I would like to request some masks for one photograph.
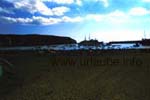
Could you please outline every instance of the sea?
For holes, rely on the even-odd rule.
[[[141,45],[137,46],[133,43],[125,43],[127,44],[123,43],[125,44],[116,44],[106,45],[100,46],[102,45],[96,46],[81,46],[77,44],[67,44],[55,45],[51,45],[35,46],[27,46],[11,47],[0,47],[1,52],[3,50],[22,50],[20,51],[24,50],[22,51],[29,50],[67,50],[65,51],[70,50],[102,50],[117,49],[150,49],[150,46],[145,46]]]

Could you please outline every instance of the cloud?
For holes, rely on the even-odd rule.
[[[44,2],[53,2],[59,4],[76,4],[80,6],[82,5],[82,0],[41,0]]]
[[[50,25],[62,23],[71,22],[69,23],[81,22],[83,19],[80,17],[76,17],[72,18],[67,16],[65,16],[61,18],[57,18],[49,17],[50,18],[40,17],[34,16],[31,18],[20,18],[6,17],[0,17],[0,21],[4,23],[14,23],[21,24],[25,24],[29,25],[27,24],[32,25]]]
[[[76,0],[76,4],[80,6],[82,6],[82,1],[80,0]]]
[[[99,22],[106,23],[114,25],[114,24],[117,25],[122,24],[137,23],[141,23],[146,21],[144,20],[148,20],[144,18],[146,17],[142,17],[149,14],[150,16],[150,11],[147,10],[147,9],[140,7],[136,7],[138,8],[133,8],[131,9],[127,12],[122,11],[118,10],[113,11],[105,14],[87,14],[85,18],[85,20],[90,21],[88,20],[93,20],[99,23]],[[138,16],[140,17],[135,17]]]
[[[88,14],[85,18],[88,20],[94,20],[98,22],[102,21],[104,19],[104,15],[98,14]]]
[[[0,12],[10,14],[14,14],[14,12],[10,10],[0,7]]]
[[[141,0],[144,2],[150,2],[150,0]]]
[[[128,19],[128,14],[127,16],[124,12],[117,10],[106,14],[90,14],[86,15],[86,20],[93,20],[97,22],[105,22],[109,23],[118,24],[125,23]]]
[[[67,12],[71,10],[69,8],[64,6],[60,6],[52,8],[47,7],[45,3],[42,2],[44,1],[38,0],[12,0],[8,2],[10,2],[13,3],[15,8],[18,9],[20,9],[28,12],[32,14],[37,13],[41,13],[39,14],[50,16],[54,16],[54,15],[58,16],[65,15],[63,14]]]
[[[104,7],[108,7],[109,5],[109,4],[108,0],[100,0],[104,3]]]
[[[44,2],[54,2],[58,4],[70,4],[74,3],[74,0],[41,0]]]
[[[32,21],[32,19],[28,18],[18,18],[4,17],[0,17],[1,22],[8,23],[31,23]]]
[[[6,22],[17,23],[28,24],[32,24],[49,25],[56,24],[64,22],[68,22],[66,23],[72,22],[70,23],[85,21],[89,21],[93,20],[97,22],[101,22],[117,24],[125,23],[129,21],[130,17],[148,15],[146,14],[150,14],[150,10],[149,12],[146,8],[141,7],[137,7],[129,9],[127,10],[130,10],[125,12],[123,9],[114,10],[116,9],[109,10],[107,10],[112,12],[103,11],[101,12],[97,12],[97,10],[97,6],[96,9],[92,8],[96,11],[90,12],[89,13],[88,8],[86,9],[87,11],[83,12],[84,13],[82,16],[72,11],[75,11],[65,5],[61,6],[56,4],[74,4],[73,3],[77,4],[81,6],[82,4],[82,3],[88,2],[89,3],[95,2],[94,4],[98,2],[103,3],[105,7],[108,7],[109,5],[109,0],[87,0],[6,0],[13,4],[15,8],[13,9],[25,10],[32,14],[33,14],[31,18],[26,18],[25,16],[21,16],[19,19],[20,16],[15,16],[18,18],[9,17],[2,17]],[[53,2],[58,3],[53,5],[56,7],[48,6],[46,5],[49,5],[45,2]],[[80,8],[80,7],[78,7],[79,11],[82,10],[81,8],[85,8],[84,7],[85,5],[83,4],[83,6]],[[2,8],[0,8],[0,12],[4,11],[7,12]],[[75,15],[78,17],[67,17],[74,15]],[[42,15],[35,16],[38,15],[34,13],[39,13]],[[46,17],[42,16],[44,15],[48,15]],[[147,0],[142,0],[145,1],[149,1]],[[105,9],[104,7],[103,9]],[[66,12],[67,14],[66,16]]]
[[[113,17],[123,17],[127,15],[123,12],[118,10],[115,10],[115,11],[108,14],[108,16]]]
[[[63,14],[67,12],[70,11],[70,8],[64,7],[66,6],[62,6],[60,7],[56,7],[51,10],[53,13],[53,15],[56,15],[58,16],[65,15]]]
[[[135,7],[137,8],[132,8],[129,12],[130,15],[137,16],[141,16],[145,15],[150,14],[150,10],[149,12],[146,8],[140,7]]]
[[[130,19],[130,16],[129,16],[125,13],[121,11],[117,10],[115,11],[110,13],[105,16],[106,17],[108,22],[115,24],[119,24],[128,23]]]
[[[104,6],[104,7],[108,7],[109,5],[109,4],[108,0],[94,0],[97,2],[102,2]]]
[[[83,18],[78,16],[79,17],[71,18],[67,16],[63,16],[65,17],[62,17],[62,21],[65,22],[70,22],[74,23],[75,22],[79,22],[83,21]]]

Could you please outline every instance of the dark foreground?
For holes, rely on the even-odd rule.
[[[24,52],[14,51],[9,52],[1,51],[0,54],[0,58],[6,59],[8,61],[13,65],[13,68],[4,68],[7,72],[2,75],[0,82],[0,100],[150,100],[150,61],[149,63],[150,55],[150,50],[108,50],[106,51],[46,51],[28,51]]]

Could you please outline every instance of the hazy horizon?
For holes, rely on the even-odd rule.
[[[150,23],[150,0],[0,0],[0,34],[38,34],[62,36],[67,36],[73,38],[79,42],[85,39],[89,39],[89,34],[91,39],[97,39],[100,41],[108,42],[109,41],[140,40],[143,38],[150,38],[150,27],[149,29]],[[146,35],[144,37],[144,30]]]

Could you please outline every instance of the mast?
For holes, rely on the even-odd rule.
[[[146,33],[144,29],[144,39],[146,39]]]
[[[90,33],[89,35],[89,41],[90,39]]]
[[[86,35],[84,40],[86,41]]]

